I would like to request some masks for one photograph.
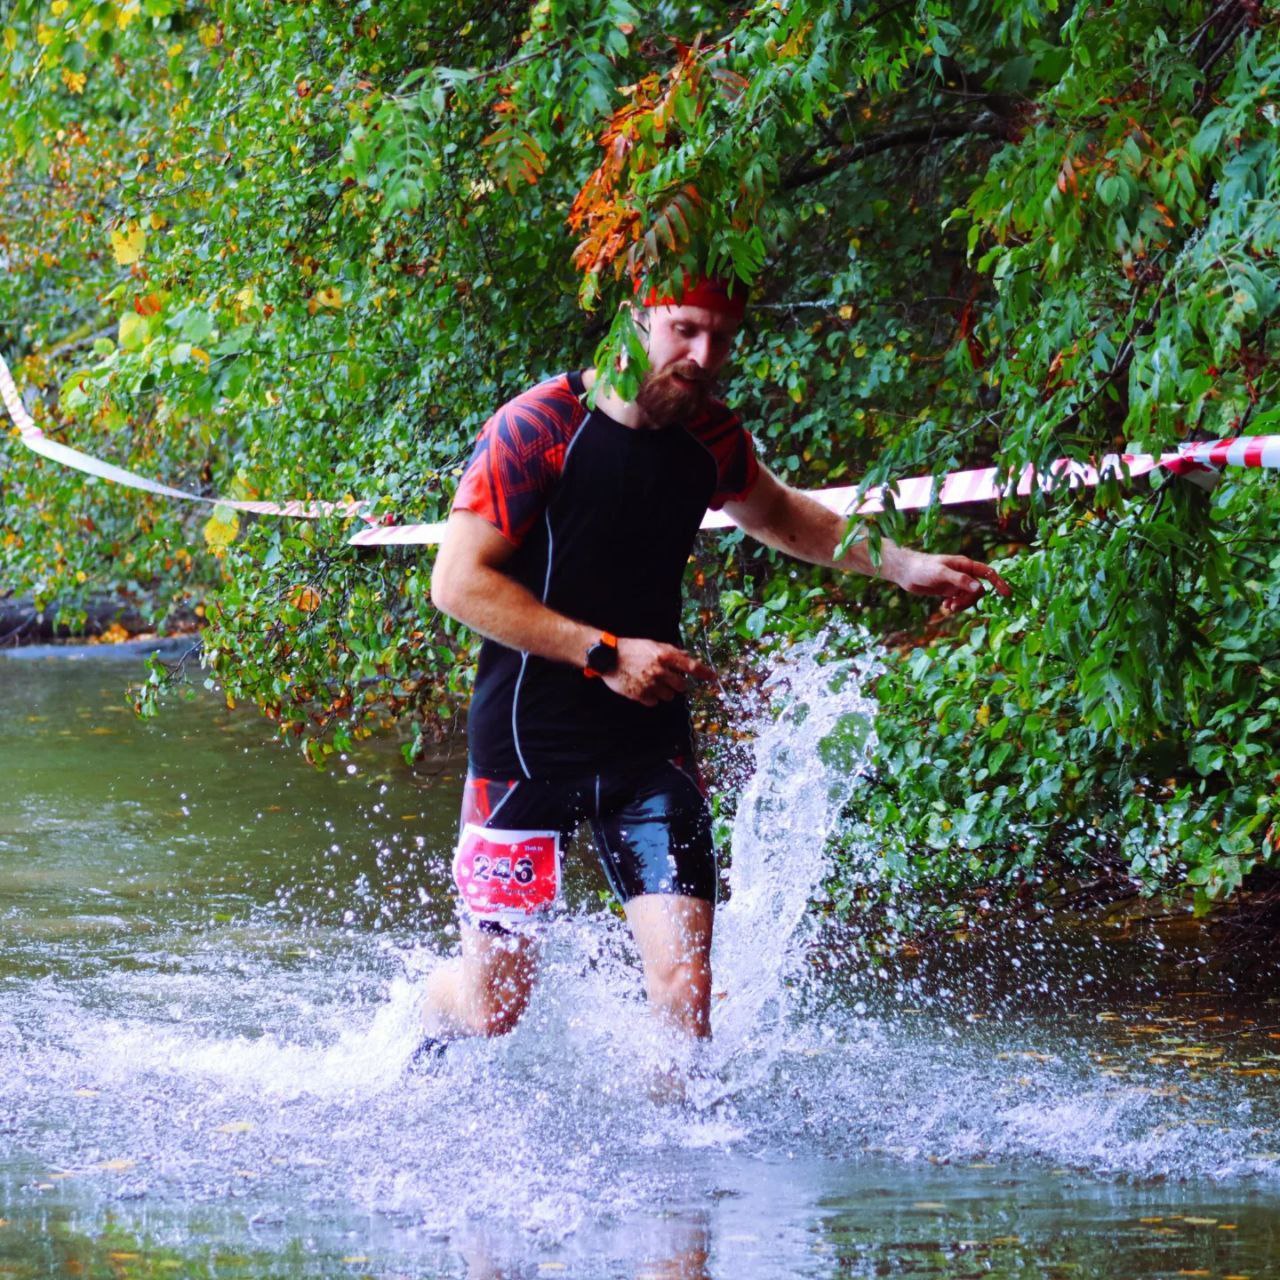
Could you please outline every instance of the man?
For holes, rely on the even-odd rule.
[[[537,960],[537,923],[558,899],[561,855],[577,825],[590,823],[607,879],[622,902],[642,958],[649,1005],[658,1018],[692,1038],[709,1036],[710,949],[717,880],[708,808],[697,782],[685,695],[692,681],[714,680],[715,672],[680,646],[681,581],[694,538],[708,507],[722,507],[748,534],[799,559],[868,574],[876,573],[863,544],[834,559],[846,521],[780,481],[756,461],[750,435],[710,391],[744,317],[744,295],[706,278],[687,284],[680,297],[648,297],[635,316],[651,365],[632,403],[608,391],[587,407],[595,370],[554,377],[509,402],[486,424],[455,499],[430,586],[435,605],[484,636],[469,723],[469,767],[454,874],[461,901],[462,952],[428,979],[424,1021],[431,1049],[453,1037],[503,1034],[515,1026],[530,997]],[[962,556],[922,554],[885,541],[878,573],[911,593],[940,595],[958,609],[978,600],[986,580],[1004,595],[1009,588],[992,569]]]

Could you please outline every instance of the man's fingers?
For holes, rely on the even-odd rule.
[[[659,659],[667,668],[701,681],[718,681],[718,676],[714,669],[705,663],[674,647],[663,651]]]
[[[941,593],[951,597],[971,597],[975,599],[981,594],[982,590],[980,582],[955,568],[948,566],[943,577]]]
[[[969,574],[985,580],[993,585],[999,594],[1007,597],[1013,593],[1009,584],[989,565],[963,557],[956,557],[960,562],[956,567]]]
[[[657,679],[660,686],[668,688],[676,693],[682,694],[687,691],[687,681],[682,673],[668,667],[660,668]]]

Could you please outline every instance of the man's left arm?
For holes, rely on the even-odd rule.
[[[968,607],[984,594],[984,581],[991,584],[1000,595],[1010,595],[1009,585],[989,566],[960,555],[938,555],[914,551],[882,538],[879,568],[873,566],[866,542],[856,542],[840,560],[833,555],[845,533],[847,520],[807,495],[786,485],[762,466],[756,483],[742,499],[725,503],[724,510],[744,531],[761,542],[808,562],[886,579],[913,594],[942,596],[948,608],[956,610]]]

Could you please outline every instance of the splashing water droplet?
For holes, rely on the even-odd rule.
[[[741,797],[733,830],[729,901],[718,911],[712,963],[716,988],[727,993],[714,1012],[714,1030],[723,1062],[745,1055],[754,1059],[752,1076],[767,1068],[787,1013],[787,985],[802,954],[807,906],[829,871],[828,842],[852,793],[865,777],[875,745],[874,702],[864,689],[884,668],[874,653],[829,659],[829,638],[825,635],[793,647],[778,664],[765,685],[778,715],[760,728],[754,746],[754,772]]]

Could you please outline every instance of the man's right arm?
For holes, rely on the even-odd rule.
[[[431,598],[436,607],[474,630],[506,647],[583,668],[587,649],[601,636],[599,630],[549,608],[502,569],[516,547],[482,516],[464,509],[450,514],[431,580]],[[601,678],[615,692],[651,707],[686,691],[686,676],[714,680],[714,671],[674,646],[637,638],[618,638],[619,665],[615,672]]]

